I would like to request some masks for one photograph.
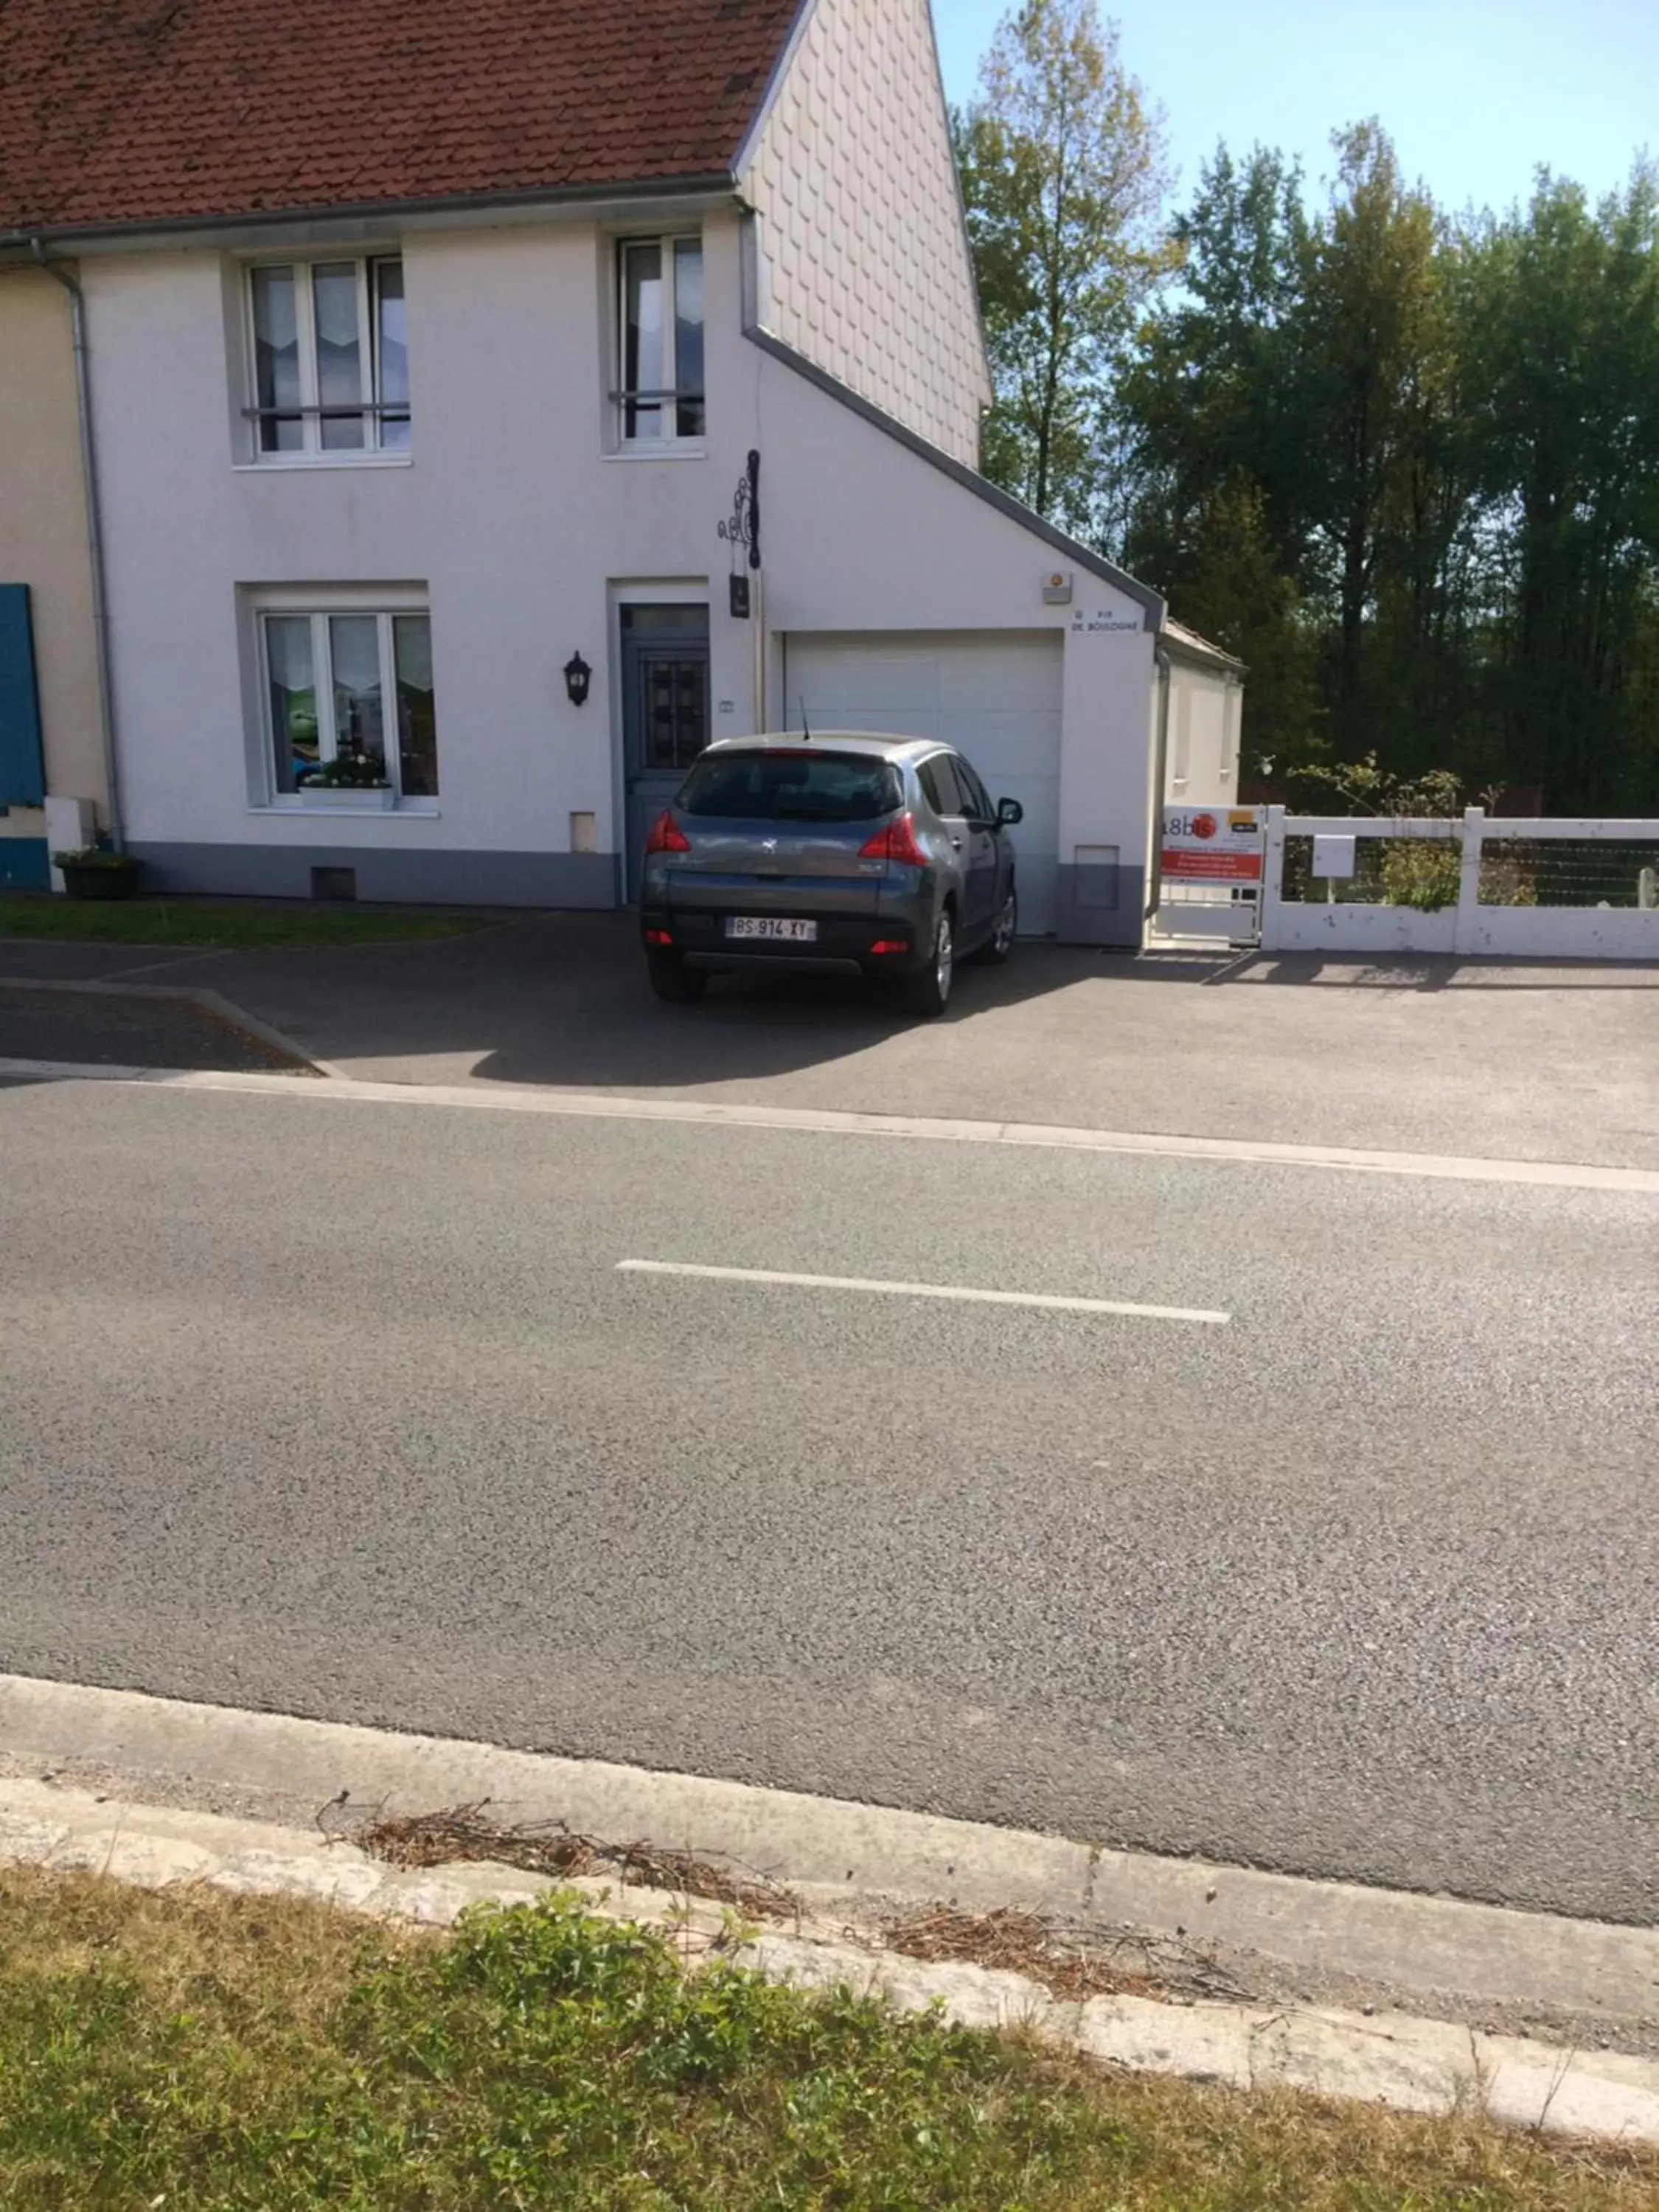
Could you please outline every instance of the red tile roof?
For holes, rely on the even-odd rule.
[[[88,228],[494,195],[515,196],[728,173],[799,10],[799,0],[0,0],[0,230]]]

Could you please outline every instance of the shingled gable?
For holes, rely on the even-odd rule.
[[[805,0],[0,0],[0,235],[137,228],[325,211],[513,200],[727,182]]]

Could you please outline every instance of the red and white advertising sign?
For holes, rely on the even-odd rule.
[[[1265,851],[1265,828],[1260,809],[1214,807],[1166,807],[1164,811],[1161,872],[1167,881],[1260,884],[1262,878]]]

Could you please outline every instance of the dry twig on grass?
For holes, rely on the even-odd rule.
[[[488,1800],[422,1814],[377,1818],[350,1835],[362,1850],[404,1869],[422,1869],[468,1862],[489,1862],[550,1877],[598,1877],[610,1873],[635,1886],[726,1905],[754,1919],[799,1919],[802,1907],[793,1893],[760,1876],[743,1874],[690,1853],[640,1842],[616,1845],[573,1832],[562,1822],[507,1824],[489,1814]]]

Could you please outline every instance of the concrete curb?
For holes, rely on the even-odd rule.
[[[1632,2143],[1659,2143],[1659,2063],[1554,2049],[1397,2013],[1367,2016],[1328,2009],[1275,2010],[1215,2003],[1172,2004],[1121,1996],[1066,2003],[1024,1976],[966,1965],[929,1965],[834,1936],[807,1923],[796,1934],[765,1933],[732,1947],[725,1913],[662,1893],[592,1881],[548,1882],[504,1867],[471,1864],[413,1875],[392,1869],[347,1843],[329,1844],[307,1831],[201,1813],[123,1804],[43,1782],[0,1782],[0,1863],[92,1872],[152,1890],[201,1884],[239,1894],[302,1896],[371,1916],[442,1928],[477,1905],[520,1905],[556,1890],[574,1890],[594,1911],[673,1931],[690,1965],[720,1950],[769,1978],[811,1989],[848,1986],[914,2013],[937,2007],[951,2023],[985,2029],[1020,2028],[1109,2064],[1247,2089],[1294,2088],[1431,2115],[1478,2110],[1506,2124]]]
[[[227,1798],[269,1817],[307,1819],[344,1790],[354,1802],[407,1814],[487,1799],[503,1822],[564,1821],[582,1832],[621,1840],[639,1838],[750,1869],[799,1889],[821,1884],[840,1896],[951,1902],[970,1912],[1014,1907],[1105,1927],[1170,1931],[1199,1945],[1232,1947],[1298,1969],[1371,1981],[1436,2014],[1474,2007],[1572,2014],[1608,2034],[1659,2017],[1659,1932],[1092,1846],[1060,1838],[707,1778],[0,1674],[0,1751],[38,1771],[75,1764],[116,1773],[131,1796],[226,1807]]]
[[[1528,1159],[1476,1158],[1005,1121],[963,1120],[559,1090],[553,1086],[422,1084],[361,1079],[314,1057],[305,1065],[331,1079],[325,1084],[298,1085],[282,1075],[0,1059],[0,1078],[100,1082],[209,1093],[307,1098],[331,1104],[377,1104],[812,1133],[927,1143],[989,1146],[1499,1184],[1659,1195],[1659,1170]]]

